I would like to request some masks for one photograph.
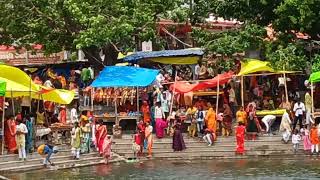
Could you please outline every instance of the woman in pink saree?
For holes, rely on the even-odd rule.
[[[160,105],[159,101],[156,105],[155,109],[155,113],[154,117],[155,115],[156,125],[156,136],[159,138],[163,138],[164,136],[164,129],[168,127],[168,125],[167,121],[164,120],[165,116],[164,112],[160,106]]]
[[[96,142],[97,148],[101,156],[103,153],[103,144],[105,139],[107,135],[107,129],[105,125],[103,125],[103,121],[101,118],[98,123],[100,124],[97,126],[96,133]]]
[[[112,156],[111,155],[111,147],[112,143],[111,136],[109,135],[107,135],[104,140],[103,145],[103,150],[102,154],[105,160],[105,163],[108,164],[109,160],[109,158],[110,160]]]

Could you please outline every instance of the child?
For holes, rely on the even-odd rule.
[[[307,127],[309,125],[304,125],[304,129],[303,127],[300,131],[302,135],[303,139],[304,149],[305,152],[307,152],[311,150],[311,144],[309,136],[310,133]]]
[[[319,145],[318,129],[317,130],[316,124],[313,124],[313,125],[310,131],[310,135],[311,147],[311,153],[313,154],[315,149],[316,153],[320,152],[319,151],[319,148],[318,143]]]
[[[134,153],[134,157],[137,158],[137,157],[140,153],[138,152],[140,152],[140,148],[141,144],[142,144],[140,135],[138,131],[135,131],[135,134],[133,136],[133,140],[132,149]]]
[[[294,135],[293,133],[292,138],[293,150],[295,154],[297,152],[299,148],[299,144],[301,140],[301,135],[300,137],[299,132],[296,128],[294,131]]]
[[[44,144],[43,144],[38,147],[37,151],[39,154],[40,155],[44,158],[43,163],[44,167],[47,167],[47,163],[49,162],[51,166],[55,166],[53,165],[55,164],[50,161],[52,153],[56,154],[58,151],[54,149],[54,147],[50,145]]]
[[[290,130],[286,129],[285,129],[284,133],[282,135],[282,141],[286,144],[289,142],[291,134]]]
[[[222,135],[223,121],[223,113],[221,109],[220,108],[218,115],[217,115],[218,129],[219,134]]]
[[[213,142],[214,142],[215,136],[214,132],[213,132],[209,129],[205,129],[204,133],[203,140],[208,143],[208,146],[212,146]]]
[[[202,106],[200,106],[199,105],[198,110],[196,114],[197,125],[198,137],[200,137],[202,132],[203,132],[204,121],[205,115],[206,117],[205,113],[207,112],[204,111]]]
[[[20,118],[18,121],[18,125],[16,125],[16,138],[17,146],[19,154],[19,158],[20,160],[24,160],[25,162],[26,158],[26,152],[25,145],[26,139],[25,137],[28,132],[28,130],[26,126],[22,121]]]

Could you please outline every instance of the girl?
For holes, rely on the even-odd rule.
[[[309,125],[304,125],[304,129],[303,127],[300,132],[301,132],[303,138],[304,150],[306,152],[310,151],[311,149],[311,144],[309,136],[310,133],[307,127]]]
[[[216,134],[222,135],[222,130],[223,124],[222,126],[223,122],[222,124],[223,120],[223,112],[222,111],[224,110],[220,109],[219,108],[219,112],[217,116],[218,128],[218,133]]]
[[[315,150],[317,154],[319,152],[319,148],[318,143],[319,145],[318,128],[317,130],[316,124],[313,124],[313,125],[310,131],[310,135],[311,147],[311,154],[315,153],[314,152]]]
[[[148,152],[148,156],[146,157],[151,158],[152,156],[152,150],[153,140],[153,136],[152,134],[153,128],[149,123],[149,122],[146,123],[145,134],[145,139],[146,139],[148,144],[147,146]]]
[[[156,136],[159,138],[163,138],[164,136],[164,130],[167,126],[167,123],[164,118],[165,118],[165,115],[163,110],[160,106],[160,104],[161,103],[157,102],[157,106],[155,107],[155,111],[156,127]],[[148,124],[150,124],[149,121]]]
[[[293,136],[292,134],[292,138],[293,150],[295,154],[297,152],[299,148],[299,144],[301,140],[301,135],[300,137],[298,129],[295,129],[294,132]]]
[[[134,155],[135,158],[137,158],[140,153],[140,149],[141,149],[140,147],[142,144],[140,135],[138,131],[135,131],[135,134],[133,136],[133,143],[132,148]]]

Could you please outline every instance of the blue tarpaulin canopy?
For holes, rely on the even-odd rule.
[[[173,50],[153,51],[146,51],[136,52],[123,58],[124,63],[125,62],[136,62],[143,59],[151,59],[152,61],[169,64],[191,64],[198,61],[199,59],[204,53],[201,48],[188,48],[190,49]],[[179,60],[175,58],[179,58],[177,57],[185,58],[184,60]],[[192,59],[188,58],[186,59],[185,57],[193,57]],[[173,59],[168,59],[168,58],[172,58]]]
[[[93,87],[144,87],[149,85],[154,81],[156,77],[159,72],[159,70],[157,70],[142,68],[130,66],[106,66],[102,71],[96,79],[95,79],[91,85]]]

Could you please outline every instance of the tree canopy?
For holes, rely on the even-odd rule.
[[[98,65],[102,62],[106,64],[114,63],[107,60],[114,59],[117,54],[116,50],[119,46],[124,49],[134,49],[136,42],[156,38],[156,30],[155,25],[157,17],[166,12],[181,6],[182,1],[178,0],[75,0],[27,0],[23,1],[17,0],[6,0],[5,3],[1,3],[0,8],[1,13],[0,30],[0,44],[23,46],[28,47],[32,44],[42,44],[46,53],[51,53],[63,50],[71,50],[82,49],[89,60]],[[101,50],[106,51],[105,61],[101,60],[99,53]]]
[[[209,8],[216,17],[222,17],[226,19],[236,19],[244,23],[241,28],[217,33],[207,32],[202,29],[195,29],[193,32],[196,42],[203,47],[207,49],[209,53],[228,55],[229,56],[237,52],[242,52],[250,50],[261,50],[261,56],[265,59],[271,62],[272,66],[277,69],[296,70],[303,70],[308,61],[315,63],[319,59],[318,50],[314,48],[307,52],[305,47],[309,47],[312,41],[320,39],[320,6],[320,0],[307,0],[302,2],[295,0],[275,0],[271,1],[265,0],[212,0]],[[297,32],[305,33],[310,36],[309,40],[299,40],[296,35]],[[266,26],[274,30],[274,38],[271,39],[266,32]]]

